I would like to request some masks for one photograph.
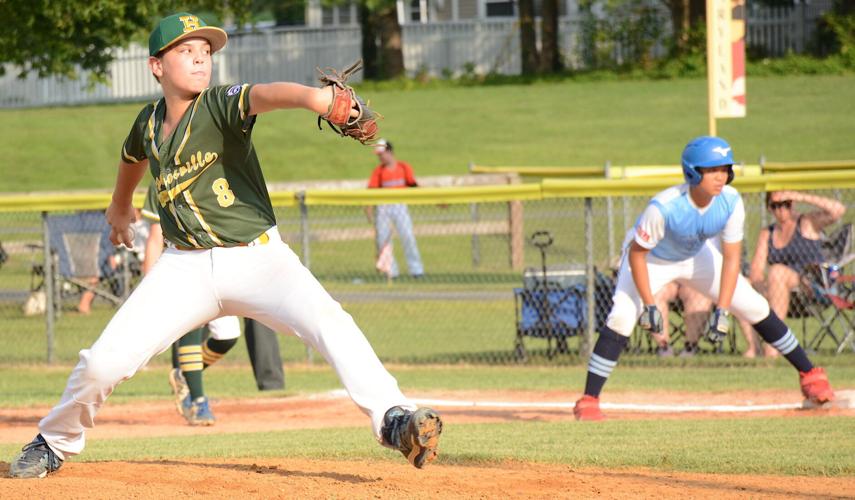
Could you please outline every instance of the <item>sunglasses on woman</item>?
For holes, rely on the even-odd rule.
[[[790,200],[784,200],[786,201],[774,202],[770,202],[769,205],[770,210],[775,210],[783,207],[784,208],[790,209],[792,205],[792,201]]]

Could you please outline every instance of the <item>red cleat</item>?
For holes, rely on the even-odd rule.
[[[834,400],[834,394],[824,369],[819,367],[815,367],[808,372],[799,372],[801,390],[805,398],[816,404],[820,405]]]
[[[576,420],[583,421],[601,421],[605,419],[605,417],[600,409],[599,402],[599,398],[588,395],[583,395],[583,397],[576,402],[573,412]]]

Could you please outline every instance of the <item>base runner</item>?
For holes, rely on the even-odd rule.
[[[726,141],[712,137],[698,137],[688,143],[681,155],[685,184],[670,188],[654,196],[636,223],[634,237],[625,251],[618,276],[613,306],[591,354],[583,397],[576,402],[573,415],[579,420],[601,420],[605,417],[600,410],[599,395],[628,341],[636,322],[647,332],[658,333],[662,330],[662,317],[653,297],[662,286],[675,281],[688,286],[710,298],[716,305],[709,322],[708,338],[715,342],[722,340],[729,330],[730,312],[748,321],[764,340],[778,349],[798,371],[803,395],[818,405],[833,400],[834,395],[824,370],[813,365],[789,328],[770,308],[768,303],[740,273],[741,246],[743,238],[744,206],[738,191],[729,185],[734,178],[732,149]],[[711,240],[718,236],[721,240],[721,251]]]

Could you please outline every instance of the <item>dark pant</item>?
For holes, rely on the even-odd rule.
[[[248,351],[258,389],[263,390],[285,389],[285,380],[283,366],[279,350],[279,345],[276,333],[265,325],[249,318],[245,318],[245,329],[244,333]]]

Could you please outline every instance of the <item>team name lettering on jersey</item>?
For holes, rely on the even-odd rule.
[[[194,182],[196,178],[200,175],[218,160],[219,156],[216,152],[207,152],[203,154],[200,150],[190,156],[190,160],[180,167],[161,171],[160,175],[156,179],[156,185],[159,196],[159,201],[163,205],[171,198]]]

